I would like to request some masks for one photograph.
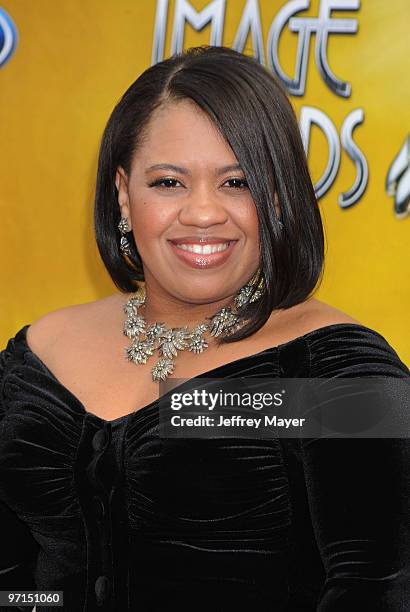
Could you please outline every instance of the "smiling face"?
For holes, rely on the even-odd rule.
[[[196,304],[216,302],[232,297],[254,274],[259,264],[259,224],[256,208],[241,168],[227,169],[228,166],[238,166],[238,160],[229,146],[206,114],[191,101],[183,100],[157,109],[152,115],[144,142],[133,156],[129,177],[120,166],[117,171],[116,180],[121,216],[127,218],[142,260],[147,290],[182,301]],[[204,238],[216,238],[218,244],[194,247]],[[187,244],[181,248],[177,247],[173,240],[182,240]],[[221,249],[219,254],[207,254],[215,248]],[[165,163],[174,167],[151,168]],[[226,243],[233,241],[225,252]]]

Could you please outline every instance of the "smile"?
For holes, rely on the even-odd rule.
[[[174,245],[178,248],[195,253],[203,254],[207,254],[224,251],[230,246],[230,242],[225,243],[217,244],[208,244],[204,245],[198,244],[186,244],[182,243]]]
[[[176,244],[171,241],[168,241],[169,246],[180,262],[192,268],[211,268],[220,266],[228,260],[238,241],[233,240],[225,243],[209,243],[205,244],[193,243],[180,243]]]

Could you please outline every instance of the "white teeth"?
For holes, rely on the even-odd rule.
[[[199,254],[209,254],[226,250],[229,247],[230,243],[216,244],[208,244],[204,245],[196,244],[185,244],[181,243],[175,245],[180,249]]]

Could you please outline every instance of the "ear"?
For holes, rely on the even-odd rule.
[[[118,205],[119,203],[121,217],[127,218],[129,227],[131,230],[131,218],[129,197],[128,186],[128,177],[124,169],[119,165],[116,172],[115,182],[118,193]]]

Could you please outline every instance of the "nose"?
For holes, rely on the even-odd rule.
[[[223,224],[228,220],[229,216],[226,210],[214,194],[208,189],[205,188],[192,193],[189,198],[185,199],[178,216],[180,223],[184,225],[203,227],[207,227],[216,224]]]

